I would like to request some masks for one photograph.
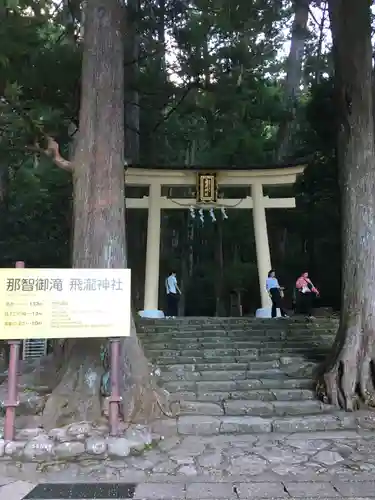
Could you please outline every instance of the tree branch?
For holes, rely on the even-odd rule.
[[[42,148],[38,141],[36,141],[33,147],[26,147],[27,150],[40,153],[52,159],[56,166],[67,171],[72,171],[73,167],[72,163],[61,156],[58,143],[51,137],[46,134],[39,125],[34,122],[21,106],[13,102],[7,97],[1,94],[1,98],[8,103],[12,110],[26,122],[34,132],[36,136],[46,141],[47,148]]]
[[[184,91],[182,95],[175,105],[171,108],[169,110],[163,118],[163,119],[156,123],[155,127],[154,125],[153,132],[155,132],[161,125],[161,124],[168,120],[169,118],[177,109],[183,102],[185,100],[192,89],[197,88],[197,85],[194,81],[194,83],[188,86]]]
[[[51,158],[55,165],[64,170],[71,172],[73,171],[73,165],[71,161],[67,160],[61,156],[58,143],[50,136],[46,136],[47,142],[47,149],[41,148],[38,143],[35,146],[36,151],[43,154],[48,157]]]

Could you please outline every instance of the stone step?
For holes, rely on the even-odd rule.
[[[182,375],[188,372],[193,372],[205,370],[221,370],[225,371],[234,370],[245,370],[249,367],[249,362],[235,363],[237,362],[227,362],[209,363],[208,362],[204,363],[175,364],[165,365],[163,367],[163,372],[167,372],[170,371],[178,373]],[[266,362],[274,362],[279,360],[269,360]]]
[[[311,331],[309,332],[325,330],[328,331],[333,331],[337,329],[339,323],[326,323],[316,322],[292,323],[285,321],[281,322],[270,322],[259,324],[230,325],[172,325],[168,322],[161,323],[158,325],[152,325],[138,324],[137,327],[138,331],[157,332],[181,332],[181,334],[185,334],[189,332],[195,334],[197,333],[212,332],[215,336],[217,332],[223,332],[227,333],[232,332],[265,332],[270,333],[274,332],[287,331],[293,332],[300,331]]]
[[[227,355],[220,354],[209,351],[201,351],[199,354],[195,352],[189,354],[185,352],[182,354],[171,353],[167,352],[162,354],[149,351],[146,350],[146,355],[150,360],[159,365],[165,365],[199,363],[199,364],[208,363],[246,363],[251,360],[264,361],[268,361],[271,359],[277,359],[284,356],[289,356],[294,354],[299,357],[306,356],[306,360],[315,360],[319,361],[327,355],[328,349],[312,350],[314,349],[294,350],[270,349],[259,351],[255,349],[237,351]]]
[[[355,414],[348,414],[344,412],[334,412],[330,413],[322,413],[315,415],[289,416],[281,417],[237,416],[183,415],[177,418],[177,430],[180,435],[199,435],[204,436],[222,434],[256,434],[273,432],[277,433],[312,432],[317,431],[351,429],[357,429],[358,425]]]
[[[174,366],[180,364],[184,367],[186,364],[195,363],[202,364],[208,361],[211,363],[220,363],[224,361],[226,363],[238,363],[242,364],[248,362],[249,356],[236,356],[238,357],[225,358],[223,361],[223,358],[211,358],[209,359],[193,357],[186,357],[159,359],[149,359],[161,369],[164,371],[166,369],[170,366]],[[314,355],[314,359],[310,360],[306,360],[315,364],[320,362],[324,360],[326,356],[326,353],[319,355]],[[262,361],[269,358],[260,357],[261,362]],[[254,360],[258,359],[255,355]]]
[[[147,338],[170,338],[174,337],[183,339],[191,337],[192,338],[211,338],[209,339],[240,337],[246,338],[253,337],[255,338],[263,336],[270,338],[278,338],[286,336],[295,337],[309,337],[323,335],[335,335],[337,329],[329,329],[324,327],[322,328],[314,328],[313,330],[308,328],[302,329],[284,329],[272,330],[262,329],[264,330],[256,329],[226,330],[181,330],[177,329],[173,330],[169,330],[161,329],[156,331],[143,329],[138,330],[139,336]]]
[[[270,318],[261,319],[251,318],[242,319],[226,318],[185,318],[181,317],[173,319],[145,319],[137,321],[137,324],[145,327],[165,327],[170,328],[174,327],[183,328],[193,328],[193,327],[210,329],[214,328],[243,327],[245,326],[253,328],[278,328],[287,326],[289,328],[298,327],[302,325],[313,327],[316,326],[328,326],[335,327],[340,321],[336,318],[318,318],[313,321],[308,321],[304,318],[290,318],[282,320],[273,320]]]
[[[183,341],[190,338],[194,340],[199,339],[213,341],[217,341],[221,339],[229,339],[237,338],[243,340],[255,339],[258,340],[264,338],[271,339],[296,338],[294,339],[305,338],[310,338],[317,337],[324,335],[334,336],[334,332],[325,329],[307,330],[280,330],[270,331],[240,330],[242,331],[218,331],[212,332],[205,330],[202,331],[182,332],[178,330],[171,332],[166,332],[162,331],[155,333],[142,331],[138,332],[138,335],[143,338],[157,341],[165,338],[170,339],[174,338]]]
[[[284,378],[255,379],[241,380],[205,381],[191,381],[183,380],[166,382],[162,385],[164,389],[173,394],[177,393],[181,394],[185,392],[194,393],[198,395],[198,399],[202,399],[205,394],[220,393],[225,393],[229,394],[236,391],[245,392],[261,389],[262,390],[297,389],[312,389],[313,383],[309,378],[290,378],[286,377]],[[229,399],[225,397],[221,399]]]
[[[219,403],[225,401],[236,401],[240,400],[253,401],[299,401],[312,400],[316,399],[315,392],[311,389],[300,389],[262,389],[226,391],[192,392],[187,391],[171,394],[172,400],[187,401],[214,402]],[[312,384],[309,380],[307,386],[311,388]]]
[[[250,348],[234,349],[235,348],[227,349],[169,349],[159,350],[149,349],[145,346],[146,353],[151,357],[165,359],[165,358],[182,357],[208,358],[221,356],[230,357],[250,355],[265,356],[272,354],[279,353],[279,356],[294,354],[295,355],[300,356],[310,352],[317,353],[327,352],[329,350],[329,346],[312,346],[306,345],[303,347],[288,347],[280,345],[273,347],[266,347],[262,346]]]
[[[173,339],[161,342],[141,341],[144,346],[148,349],[157,351],[170,350],[185,350],[189,349],[193,350],[202,349],[202,348],[206,350],[221,349],[265,348],[278,348],[282,347],[289,348],[309,348],[310,346],[331,345],[334,340],[333,336],[331,339],[317,338],[310,338],[294,340],[289,339],[268,341],[265,339],[259,339],[257,342],[250,339],[241,340],[237,339],[230,339],[218,342],[206,342],[191,340],[180,342],[174,341]]]
[[[161,373],[160,379],[164,382],[183,380],[208,381],[228,381],[237,380],[256,379],[261,377],[266,378],[281,378],[285,376],[283,372],[279,371],[275,372],[272,370],[255,371],[251,372],[246,370],[238,371],[233,370],[229,371],[211,371],[193,372],[187,372],[183,377],[173,372],[165,373]]]
[[[275,340],[269,341],[265,339],[256,341],[252,340],[246,340],[242,341],[234,340],[227,340],[218,342],[190,341],[183,342],[172,340],[164,342],[153,342],[147,341],[143,343],[147,350],[163,352],[166,350],[170,351],[197,350],[215,350],[219,349],[222,350],[235,349],[239,350],[246,349],[254,349],[278,347],[285,348],[306,348],[306,346],[316,348],[333,342],[333,338],[327,339],[318,339]]]
[[[249,434],[274,432],[279,433],[349,429],[357,429],[356,415],[336,411],[332,406],[323,404],[316,399],[312,374],[317,362],[323,360],[332,344],[337,327],[337,322],[327,321],[312,323],[301,321],[269,321],[255,320],[223,321],[219,319],[207,320],[198,319],[179,319],[174,322],[160,321],[143,327],[140,337],[148,357],[158,366],[161,386],[169,392],[171,402],[178,402],[179,412],[176,422],[177,430],[181,435]]]
[[[225,337],[250,336],[259,337],[263,335],[270,337],[278,337],[284,335],[298,336],[299,335],[305,336],[324,335],[324,334],[335,335],[337,328],[317,327],[313,328],[280,328],[276,329],[258,328],[222,330],[199,329],[195,328],[190,330],[176,328],[174,329],[168,329],[164,328],[156,329],[154,328],[150,329],[142,328],[138,329],[138,335],[146,337],[160,337],[164,336],[175,337],[190,337],[194,338],[203,336],[212,338]]]
[[[163,368],[163,372],[174,372],[182,376],[189,372],[218,371],[236,371],[240,370],[257,369],[265,370],[271,368],[278,368],[282,362],[282,359],[269,359],[271,360],[261,361],[252,360],[248,362],[236,363],[224,362],[212,363],[208,362],[204,363],[187,364],[183,365],[179,364],[173,365],[165,365]]]
[[[300,373],[307,374],[311,373],[314,365],[308,364],[303,365],[293,366],[285,366],[285,369],[276,368],[233,370],[226,371],[218,370],[187,371],[183,374],[178,372],[170,371],[165,371],[160,374],[160,380],[164,382],[179,381],[179,380],[192,381],[221,381],[244,380],[248,380],[265,378],[274,379],[281,379],[286,377],[291,374]]]
[[[266,343],[264,346],[251,347],[245,348],[237,348],[233,347],[224,349],[220,348],[211,349],[197,348],[193,348],[175,349],[171,346],[167,348],[159,350],[145,348],[145,350],[149,356],[156,358],[163,358],[176,357],[180,356],[185,357],[189,356],[210,358],[211,357],[225,357],[223,356],[233,357],[237,355],[243,355],[248,353],[257,352],[260,354],[266,354],[276,352],[285,352],[302,353],[312,351],[320,351],[324,350],[324,346],[305,345],[304,347],[300,347],[288,346],[280,344],[270,347],[269,348]]]
[[[296,345],[297,347],[307,343],[310,344],[333,343],[335,335],[320,334],[314,336],[310,335],[294,337],[290,336],[275,338],[243,336],[204,337],[200,336],[183,338],[179,337],[170,337],[166,336],[160,337],[149,337],[139,336],[142,343],[154,349],[163,349],[171,345],[178,347],[192,346],[192,348],[201,347],[210,348],[229,347],[234,344],[239,347],[249,347],[267,344],[273,345],[280,344]]]
[[[231,338],[219,339],[215,341],[207,341],[200,339],[189,339],[182,341],[177,341],[173,339],[168,339],[161,341],[155,341],[140,339],[141,343],[146,349],[158,351],[168,350],[205,349],[211,350],[214,349],[226,349],[233,348],[237,349],[262,348],[304,348],[312,346],[314,347],[325,346],[323,347],[331,346],[334,341],[334,336],[330,337],[321,337],[301,339],[290,339],[274,340],[260,339],[255,341],[252,339],[243,339]]]
[[[222,415],[233,416],[256,416],[273,418],[287,416],[321,414],[331,412],[335,408],[329,405],[325,405],[319,401],[315,400],[293,401],[279,401],[243,400],[228,400],[220,402],[184,401],[180,402],[180,408],[179,415],[185,415],[189,414],[211,416],[218,416]]]

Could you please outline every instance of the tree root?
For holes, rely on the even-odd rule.
[[[19,385],[38,392],[38,388],[44,388],[44,393],[49,393],[42,414],[42,425],[47,430],[80,421],[102,422],[103,416],[103,402],[101,396],[101,378],[104,372],[103,359],[101,355],[101,346],[106,343],[106,339],[78,339],[55,343],[54,354],[40,360],[36,365],[26,367],[25,371],[21,376]],[[174,419],[178,414],[179,408],[179,401],[171,401],[169,393],[158,386],[154,369],[146,358],[140,345],[133,325],[132,337],[123,339],[121,343],[121,363],[122,373],[121,380],[122,384],[121,393],[122,398],[121,415],[125,423],[130,425],[136,423],[149,423],[162,416]]]
[[[61,372],[60,380],[47,400],[43,413],[42,419],[44,428],[48,430],[75,422],[85,421],[100,422],[102,417],[101,401],[100,394],[100,383],[103,369],[100,357],[100,348],[103,340],[99,339],[78,339],[70,343],[69,354],[65,359]]]
[[[319,399],[325,403],[331,404],[350,412],[366,407],[375,407],[375,389],[373,371],[373,350],[375,339],[374,331],[368,328],[362,329],[357,324],[352,327],[339,330],[330,354],[318,373],[315,390]]]
[[[132,322],[132,336],[123,340],[121,346],[122,372],[122,408],[124,421],[128,423],[150,423],[154,420],[163,416],[172,418],[177,417],[179,401],[171,402],[169,398],[169,393],[158,387],[154,369],[145,356],[136,333],[136,326],[134,320]]]
[[[125,410],[123,416],[124,422],[130,425],[137,423],[148,424],[162,416],[175,419],[179,411],[179,401],[169,401],[169,393],[149,383],[143,386],[137,385],[131,392],[126,394],[124,404],[123,406]]]

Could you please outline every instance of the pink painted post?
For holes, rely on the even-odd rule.
[[[119,427],[119,405],[121,401],[120,390],[120,338],[111,338],[110,341],[111,350],[110,361],[110,369],[111,391],[111,395],[109,399],[109,415],[110,435],[115,437],[118,433]]]
[[[10,355],[8,371],[8,400],[5,402],[6,410],[4,426],[4,437],[5,441],[11,441],[14,439],[15,427],[15,418],[16,408],[18,405],[18,366],[21,341],[17,340],[12,340],[8,342],[10,347]],[[26,264],[22,261],[17,261],[15,267],[18,268],[24,268]]]

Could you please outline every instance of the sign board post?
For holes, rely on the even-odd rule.
[[[21,340],[9,340],[9,355],[8,378],[8,393],[5,405],[6,411],[4,425],[4,437],[5,441],[11,441],[14,439],[15,425],[15,416],[16,408],[19,404],[18,399],[18,368]],[[25,266],[24,261],[17,261],[15,267],[22,270]]]
[[[111,338],[110,341],[111,356],[110,359],[110,369],[111,391],[111,395],[109,399],[109,418],[110,434],[115,437],[118,433],[119,413],[119,406],[121,401],[120,390],[120,382],[119,378],[120,372],[120,338]]]
[[[8,400],[6,404],[6,419],[4,427],[4,436],[7,441],[14,439],[15,409],[17,405],[17,369],[20,345],[20,340],[31,339],[49,339],[104,338],[111,339],[111,393],[109,419],[112,435],[116,434],[118,430],[119,404],[121,400],[119,379],[120,367],[120,338],[130,336],[131,320],[130,285],[130,269],[24,269],[24,263],[16,263],[16,269],[0,269],[0,322],[1,328],[0,339],[10,341],[10,356],[8,380]]]

